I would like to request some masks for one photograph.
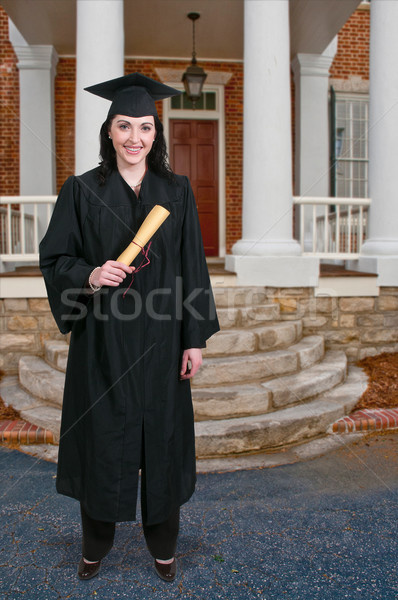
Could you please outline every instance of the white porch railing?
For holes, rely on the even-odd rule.
[[[366,198],[294,197],[293,202],[299,210],[299,239],[303,254],[316,256],[320,258],[347,259],[358,258],[363,241],[367,238],[368,218],[368,208],[372,200]],[[0,262],[39,262],[39,243],[47,228],[57,196],[1,196],[0,201]],[[335,211],[330,211],[333,205]]]
[[[299,209],[299,241],[304,255],[311,255],[321,258],[344,259],[358,259],[362,245],[367,237],[368,225],[368,209],[371,203],[369,198],[306,197],[294,197],[293,202]],[[333,212],[330,207],[334,207]]]
[[[0,262],[39,262],[39,243],[47,228],[57,196],[0,196]]]

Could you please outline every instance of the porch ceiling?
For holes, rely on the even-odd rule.
[[[196,47],[199,60],[210,59],[243,60],[243,0],[125,0],[125,52],[126,56],[149,57],[174,57],[190,60],[192,44],[192,26],[186,15],[191,11],[200,11],[201,18],[196,27]],[[76,13],[76,0],[1,0],[0,2],[18,29],[29,44],[49,44],[54,46],[60,55],[74,55],[76,39],[75,31]],[[323,51],[359,4],[361,0],[290,0],[291,44],[292,57],[298,52],[319,53]]]

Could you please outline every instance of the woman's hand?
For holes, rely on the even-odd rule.
[[[134,267],[127,266],[120,262],[111,260],[109,260],[93,272],[91,279],[91,283],[95,286],[111,286],[115,287],[120,285],[125,278],[127,274],[131,274],[135,269]]]
[[[202,363],[202,352],[201,348],[192,348],[184,350],[183,354],[180,375],[180,379],[183,380],[191,378],[196,374],[200,367]],[[188,362],[190,360],[190,367],[189,369]]]

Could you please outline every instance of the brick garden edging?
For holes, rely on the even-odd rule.
[[[332,433],[352,433],[378,431],[393,429],[398,429],[398,408],[393,408],[389,409],[363,409],[341,418],[332,424]],[[0,422],[0,443],[41,444],[55,444],[53,433],[50,431],[22,420],[5,420]]]
[[[333,424],[332,429],[333,433],[367,432],[368,431],[378,431],[398,428],[398,408],[384,409],[379,408],[375,409],[363,409],[355,412],[348,416],[342,417]]]
[[[20,420],[5,420],[0,422],[0,442],[5,443],[36,444],[54,444],[54,437],[52,432],[36,425]]]

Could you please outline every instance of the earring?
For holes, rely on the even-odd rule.
[[[110,135],[107,136],[109,137],[107,138],[112,139]]]

